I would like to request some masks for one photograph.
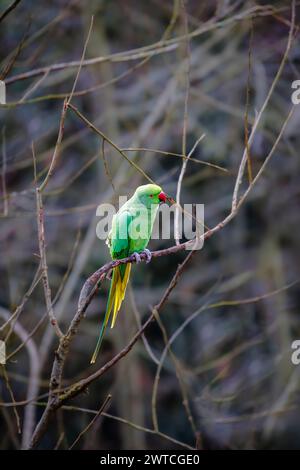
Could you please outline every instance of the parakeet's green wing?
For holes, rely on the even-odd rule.
[[[116,219],[112,233],[110,251],[112,259],[121,259],[129,256],[130,251],[131,241],[129,235],[129,228],[133,218],[129,211],[123,211],[116,215]],[[121,274],[124,274],[124,270],[127,265],[120,265],[119,268],[121,268]]]

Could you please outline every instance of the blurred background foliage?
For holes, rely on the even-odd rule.
[[[0,314],[2,323],[21,304],[39,265],[32,153],[31,146],[34,141],[39,182],[45,177],[53,155],[64,97],[71,92],[78,67],[63,66],[57,71],[46,71],[49,65],[79,61],[93,14],[94,21],[85,59],[103,58],[81,68],[72,103],[97,127],[122,148],[149,148],[182,154],[185,100],[187,96],[187,153],[201,135],[205,134],[192,158],[224,167],[227,172],[190,160],[183,182],[181,202],[205,204],[205,224],[213,228],[230,210],[233,187],[245,145],[245,113],[248,87],[250,124],[265,100],[286,48],[291,16],[291,1],[218,0],[209,2],[187,0],[184,9],[181,2],[167,0],[77,1],[55,0],[51,2],[26,0],[19,3],[0,23],[1,79],[7,81],[7,107],[0,107],[2,149],[1,168],[2,179],[0,251]],[[299,368],[291,363],[291,342],[300,337],[299,304],[299,199],[299,140],[300,106],[296,108],[269,166],[235,219],[208,241],[188,265],[162,311],[161,320],[168,338],[178,334],[162,362],[155,401],[152,388],[166,343],[159,324],[153,322],[146,335],[121,362],[56,415],[39,448],[69,448],[100,407],[109,392],[113,398],[106,412],[75,446],[82,449],[180,449],[184,445],[209,449],[299,448]],[[106,245],[95,237],[96,207],[103,202],[117,203],[119,195],[130,194],[146,180],[107,143],[103,160],[101,139],[71,112],[67,113],[59,161],[44,193],[46,248],[54,311],[64,332],[74,314],[81,286],[89,275],[110,259]],[[28,299],[7,342],[7,354],[14,353],[1,371],[0,448],[19,448],[26,437],[18,434],[14,409],[2,405],[12,400],[8,382],[16,402],[27,400],[31,381],[36,381],[38,399],[32,407],[35,421],[42,413],[57,340],[47,319],[42,283],[38,282]],[[65,386],[99,368],[126,344],[162,296],[186,251],[134,267],[131,285],[115,329],[107,333],[97,365],[89,366],[110,284],[106,282],[90,306],[68,357],[64,375]],[[300,41],[296,35],[287,61],[251,148],[252,171],[255,176],[274,142],[291,105],[291,83],[300,77]],[[141,150],[126,153],[174,198],[183,159],[179,157]],[[174,245],[174,241],[154,240],[149,247],[154,250]],[[16,407],[22,424],[26,421],[26,406]],[[153,432],[153,412],[158,418],[159,432]],[[12,2],[0,0],[0,15]],[[28,78],[21,75],[42,68],[42,72]],[[196,33],[187,40],[185,30]],[[187,414],[183,395],[190,406]],[[0,335],[5,340],[7,327]],[[300,19],[297,5],[296,24]]]

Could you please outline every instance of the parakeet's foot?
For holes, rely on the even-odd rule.
[[[141,262],[141,258],[139,253],[135,252],[132,254],[132,257],[136,258],[135,259],[136,264],[140,263]]]
[[[150,250],[146,249],[144,249],[141,253],[142,255],[142,253],[146,255],[146,264],[147,264],[151,261],[152,257],[152,254]]]

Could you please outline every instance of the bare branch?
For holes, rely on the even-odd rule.
[[[232,209],[235,210],[238,204],[238,197],[239,189],[241,185],[248,156],[258,125],[265,110],[269,102],[284,67],[290,51],[292,43],[294,31],[295,23],[295,0],[292,0],[291,15],[291,22],[287,44],[286,49],[279,67],[275,77],[264,102],[259,112],[256,117],[245,149],[243,154],[236,181],[233,194],[232,205]]]
[[[102,63],[107,61],[116,62],[141,59],[150,55],[158,54],[171,51],[177,49],[180,43],[186,40],[186,35],[184,35],[174,38],[168,40],[160,41],[156,43],[121,53],[117,53],[102,57],[98,57],[86,60],[82,62],[82,66],[88,66]],[[210,21],[196,29],[188,34],[189,39],[196,37],[223,26],[229,26],[252,16],[268,16],[274,14],[274,9],[267,5],[268,6],[255,6],[223,20],[218,21]],[[77,61],[65,62],[51,65],[26,72],[12,77],[6,80],[6,84],[10,84],[22,80],[37,76],[42,75],[47,71],[52,72],[63,70],[69,68],[75,68],[79,66],[81,61]]]
[[[84,434],[86,434],[89,430],[95,423],[98,419],[103,413],[103,412],[108,405],[112,397],[109,393],[96,415],[91,421],[85,428],[84,430],[80,432],[80,433],[69,448],[69,450],[70,450],[75,447],[75,446]]]
[[[16,8],[21,1],[22,0],[14,0],[11,5],[8,6],[5,11],[1,14],[0,18],[0,22],[4,20],[7,15]]]

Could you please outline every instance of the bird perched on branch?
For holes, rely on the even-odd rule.
[[[151,259],[151,252],[146,248],[150,239],[156,214],[160,203],[169,199],[159,186],[152,184],[147,184],[137,188],[132,198],[127,201],[114,216],[112,222],[112,227],[107,240],[111,256],[113,260],[121,259],[133,255],[137,263],[141,261],[140,253],[145,253],[147,264]],[[91,359],[91,363],[95,363],[102,341],[105,330],[112,311],[113,311],[111,326],[113,328],[125,294],[131,270],[131,262],[114,267],[113,271],[105,315],[95,350]]]

